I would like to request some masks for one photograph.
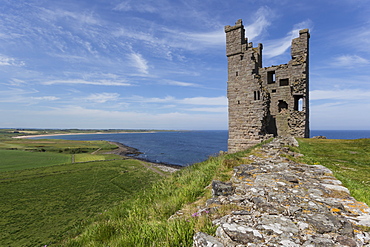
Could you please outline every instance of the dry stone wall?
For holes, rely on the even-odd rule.
[[[284,158],[281,154],[300,155],[291,152],[285,145],[298,145],[297,141],[291,137],[275,139],[261,148],[261,156],[250,156],[246,158],[252,161],[234,168],[234,174],[229,182],[212,181],[213,198],[207,201],[207,205],[200,209],[198,213],[215,211],[223,205],[233,205],[239,209],[212,222],[218,226],[215,237],[199,232],[194,235],[194,247],[237,247],[247,246],[251,247],[268,246],[301,246],[312,247],[319,246],[331,247],[348,246],[352,247],[365,246],[370,246],[370,232],[363,231],[364,227],[370,227],[370,208],[364,203],[356,201],[350,194],[347,188],[343,187],[340,181],[335,178],[330,170],[320,165],[311,165],[295,163]]]

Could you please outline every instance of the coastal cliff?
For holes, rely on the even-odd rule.
[[[288,145],[297,146],[298,142],[293,138],[276,138],[271,142],[262,146],[258,155],[252,155],[245,158],[245,163],[234,168],[234,173],[229,182],[212,181],[212,189],[213,197],[196,213],[199,215],[216,211],[223,205],[231,205],[236,210],[213,221],[216,226],[218,226],[215,238],[199,231],[194,236],[194,247],[212,246],[216,247],[227,246],[327,246],[370,246],[370,235],[367,231],[370,226],[370,208],[364,203],[356,201],[345,187],[335,178],[330,170],[320,165],[311,165],[295,163],[284,157],[288,155],[295,156],[300,155],[290,151]]]

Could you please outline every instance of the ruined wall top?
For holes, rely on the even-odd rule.
[[[230,26],[230,25],[225,26],[225,32],[227,32],[240,28],[244,27],[243,26],[242,19],[239,19],[235,24],[234,26]]]
[[[256,247],[275,246],[307,247],[311,246],[350,247],[370,246],[370,234],[366,231],[366,227],[370,227],[370,208],[364,203],[355,200],[341,183],[328,168],[320,165],[310,165],[293,162],[284,157],[291,156],[297,157],[301,155],[288,150],[287,144],[295,146],[299,143],[293,138],[276,138],[271,142],[262,146],[256,155],[245,157],[242,164],[234,168],[234,173],[229,182],[212,181],[212,188],[213,198],[209,199],[204,206],[195,214],[213,216],[214,211],[218,214],[212,222],[217,226],[215,238],[204,233],[197,233],[194,237],[194,247],[203,247],[212,246],[223,247],[252,246]],[[220,214],[219,208],[228,206],[234,208],[231,212]]]

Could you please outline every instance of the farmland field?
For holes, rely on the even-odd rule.
[[[0,246],[40,246],[49,245],[71,234],[77,234],[80,228],[93,219],[99,218],[102,212],[114,205],[128,199],[160,178],[158,174],[144,167],[140,161],[134,160],[123,160],[120,156],[104,153],[118,147],[105,141],[77,141],[44,139],[40,140],[24,139],[11,139],[9,135],[0,139],[0,227],[1,231],[0,238]]]
[[[71,154],[49,153],[28,152],[24,151],[12,150],[0,150],[0,172],[7,171],[35,168],[48,166],[62,164],[67,163],[71,163]]]
[[[136,193],[159,179],[159,175],[143,167],[139,161],[133,160],[114,160],[110,161],[79,163],[50,166],[39,168],[4,172],[0,172],[0,227],[1,231],[0,246],[40,246],[49,245],[67,234],[69,229],[78,230],[78,225],[82,225],[89,219],[97,217],[105,210],[122,201],[131,197]]]

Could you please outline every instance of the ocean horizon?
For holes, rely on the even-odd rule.
[[[103,140],[117,142],[137,149],[143,153],[136,157],[153,162],[183,166],[187,166],[199,162],[201,162],[212,156],[218,155],[220,151],[227,151],[228,130],[197,130],[187,131],[150,132],[146,133],[114,133],[104,134],[64,135],[52,136],[32,137],[32,139],[43,139],[47,138],[52,139],[79,140]],[[319,136],[325,136],[329,139],[349,139],[370,138],[370,130],[311,130],[310,137]]]

